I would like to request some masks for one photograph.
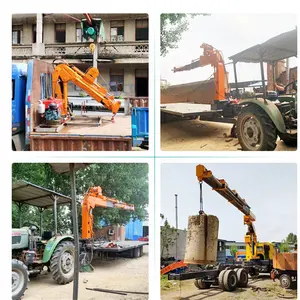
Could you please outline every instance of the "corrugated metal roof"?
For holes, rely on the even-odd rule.
[[[281,34],[272,38],[261,44],[256,45],[245,50],[228,58],[236,62],[249,62],[258,63],[261,59],[265,62],[271,62],[276,61],[295,56],[297,56],[297,29],[287,32]]]
[[[18,181],[12,185],[12,201],[14,202],[46,208],[53,206],[53,196],[57,196],[57,204],[66,204],[71,202],[71,198],[51,190],[47,189],[26,181]]]

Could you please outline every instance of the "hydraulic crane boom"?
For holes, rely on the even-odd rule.
[[[98,69],[93,67],[88,69],[86,73],[83,72],[76,67],[72,65],[65,63],[59,63],[55,68],[52,74],[52,94],[54,98],[61,98],[63,101],[62,115],[68,115],[68,82],[72,82],[86,92],[93,98],[98,102],[102,104],[107,108],[112,111],[113,115],[117,113],[120,107],[121,102],[114,99],[114,95],[109,94],[107,90],[102,86],[94,82],[97,77],[98,77],[99,73]]]
[[[215,100],[219,101],[226,99],[226,95],[229,91],[229,87],[228,80],[226,72],[225,65],[223,58],[220,52],[212,46],[204,43],[199,47],[203,49],[203,55],[198,59],[193,60],[190,64],[185,65],[181,67],[174,67],[173,71],[176,72],[184,71],[188,71],[196,68],[201,67],[208,65],[211,65],[214,69],[215,93]]]
[[[116,199],[107,197],[102,194],[102,190],[99,186],[97,187],[91,187],[86,195],[85,195],[82,206],[82,238],[85,239],[93,238],[94,234],[93,229],[93,220],[92,209],[96,207],[96,206],[106,208],[116,208],[124,210],[134,211],[135,209],[133,204],[128,204],[124,202],[120,201]]]
[[[224,179],[218,179],[213,175],[211,171],[206,169],[203,165],[197,165],[196,170],[196,175],[200,183],[204,181],[204,182],[208,184],[214,190],[226,199],[239,210],[244,214],[244,224],[248,226],[248,231],[245,237],[245,243],[249,245],[252,253],[252,257],[256,257],[256,249],[257,237],[254,225],[253,223],[256,219],[255,215],[251,211],[250,206],[246,203],[245,199],[241,198],[239,194],[234,190],[232,190]]]

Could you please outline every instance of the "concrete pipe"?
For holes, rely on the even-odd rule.
[[[207,218],[207,225],[206,246],[206,257],[207,263],[212,264],[216,263],[217,259],[218,241],[218,237],[219,221],[217,217],[212,215],[208,215]]]
[[[185,255],[184,262],[190,264],[205,264],[206,262],[205,256],[206,256],[205,250],[206,230],[206,223],[207,215],[198,215],[189,217],[188,226]]]

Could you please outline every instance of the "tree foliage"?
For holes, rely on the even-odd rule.
[[[101,186],[104,195],[118,199],[131,204],[135,204],[135,211],[131,212],[114,209],[95,208],[93,212],[95,224],[99,224],[100,219],[110,224],[126,224],[131,218],[142,220],[147,219],[148,191],[148,164],[128,163],[104,163],[100,164],[92,164],[84,169],[79,169],[76,173],[76,193],[78,201],[79,226],[81,231],[81,206],[80,202],[85,194],[91,186]],[[68,174],[58,174],[54,172],[50,164],[30,163],[15,163],[12,168],[12,176],[13,182],[20,180],[25,180],[35,184],[55,191],[71,197],[70,178]],[[71,222],[69,205],[62,205],[58,207],[58,227],[59,231],[64,232],[71,227]],[[37,208],[25,205],[22,208],[22,222],[34,222],[39,226],[39,212]],[[53,213],[51,209],[48,209],[43,212],[43,230],[53,230]],[[17,205],[12,205],[12,223],[13,227],[19,227],[19,211]]]
[[[161,56],[166,56],[170,49],[174,49],[177,48],[178,43],[181,39],[182,33],[188,30],[189,28],[190,19],[198,15],[210,15],[208,14],[185,14],[179,13],[181,14],[161,14],[161,43],[160,48],[161,52]]]
[[[238,250],[237,251],[237,246],[236,245],[232,245],[230,249],[230,253],[233,257],[234,259],[236,256],[236,254]]]
[[[160,214],[160,216],[164,224],[161,228],[160,236],[161,240],[161,256],[162,258],[169,257],[169,253],[170,247],[172,247],[176,242],[176,241],[178,234],[177,229],[171,226],[168,221],[169,220],[165,219],[164,215]]]
[[[280,245],[280,252],[289,252],[290,250],[290,245],[293,244],[293,245],[297,244],[297,235],[292,233],[289,233],[287,237],[284,239],[282,241]]]

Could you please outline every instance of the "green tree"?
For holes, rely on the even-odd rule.
[[[289,252],[290,248],[288,242],[287,244],[286,240],[282,240],[284,241],[280,244],[279,250],[280,248],[280,252]]]
[[[290,250],[290,244],[295,244],[293,245],[297,244],[297,235],[292,233],[289,233],[287,237],[284,239],[282,241],[280,245],[280,252],[289,252]]]
[[[101,186],[104,195],[118,199],[136,206],[134,212],[112,209],[96,208],[93,212],[95,224],[98,224],[101,219],[110,224],[126,224],[131,218],[143,220],[148,217],[146,209],[148,205],[148,164],[126,163],[103,163],[101,164],[92,164],[84,169],[79,169],[76,173],[76,193],[78,200],[78,210],[79,230],[81,230],[81,206],[80,202],[83,198],[85,194],[91,186]],[[70,178],[68,174],[58,174],[54,172],[50,164],[29,163],[13,164],[12,171],[12,176],[13,182],[20,180],[26,180],[37,185],[47,188],[68,196],[71,196],[70,183]],[[71,227],[70,209],[67,205],[58,207],[58,229],[63,232]],[[25,205],[22,208],[22,218],[23,222],[33,222],[39,225],[39,213],[37,208]],[[53,229],[53,211],[50,209],[43,212],[43,230],[49,230]],[[13,204],[12,209],[12,222],[13,227],[19,227],[19,212],[17,207]]]
[[[170,49],[174,49],[177,48],[178,43],[181,39],[183,33],[189,29],[189,24],[191,19],[197,15],[210,15],[208,14],[184,14],[161,14],[161,43],[160,48],[161,56],[166,56]]]
[[[297,235],[292,233],[289,233],[286,239],[286,240],[288,243],[297,244]]]
[[[176,239],[178,234],[177,229],[171,226],[170,225],[167,219],[164,218],[164,215],[160,214],[161,218],[165,225],[161,226],[160,236],[161,242],[161,257],[169,257],[169,253],[170,247],[174,246],[176,242]]]
[[[234,259],[235,257],[236,259],[236,254],[238,250],[237,251],[237,246],[236,245],[232,245],[230,249],[230,252]]]

